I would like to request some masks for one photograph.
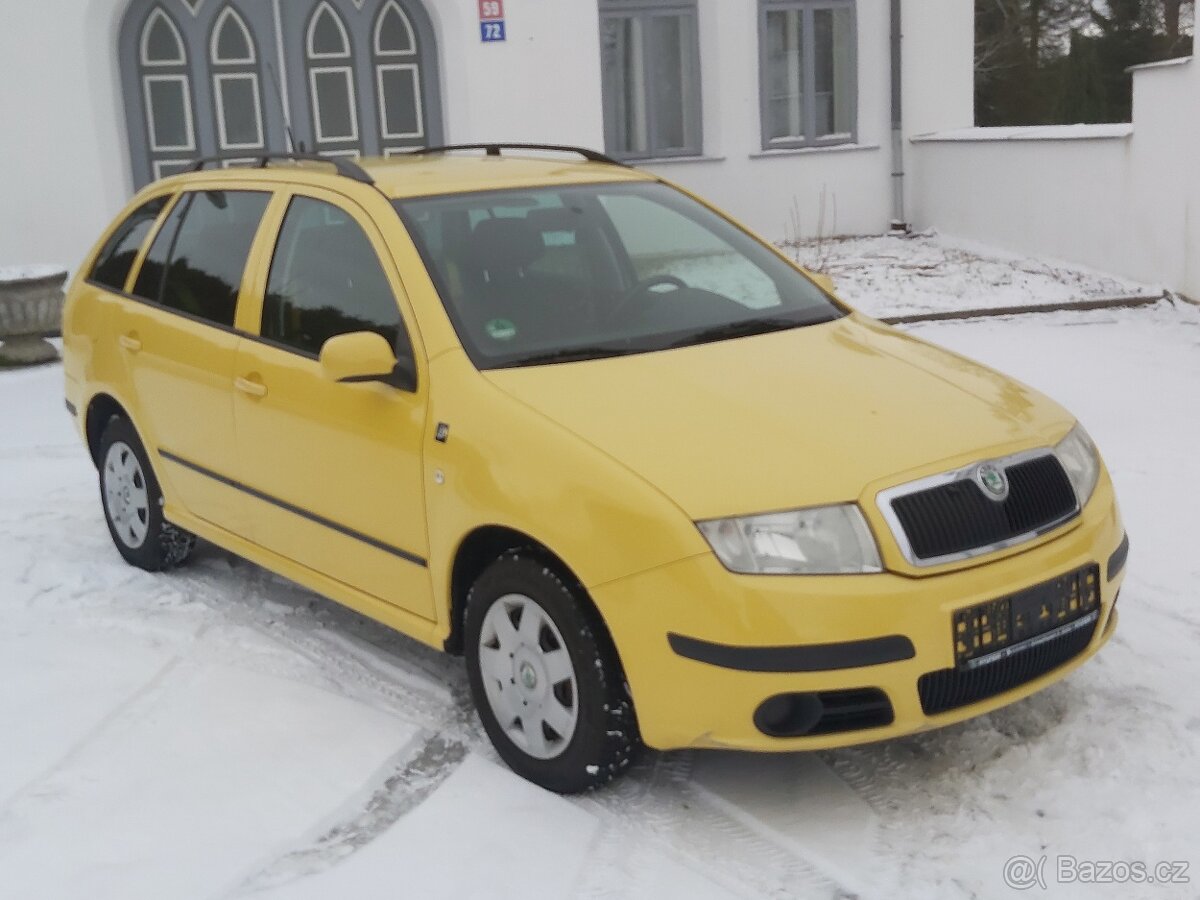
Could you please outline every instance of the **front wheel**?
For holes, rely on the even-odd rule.
[[[603,785],[629,766],[640,747],[636,721],[615,650],[581,588],[532,551],[516,550],[505,553],[483,572],[468,593],[465,627],[465,655],[473,698],[488,735],[502,758],[516,773],[545,788],[560,793],[577,793]]]
[[[131,423],[123,417],[112,417],[101,435],[99,462],[100,494],[107,524],[115,546],[127,562],[145,570],[157,572],[177,566],[187,559],[196,543],[194,535],[166,521],[162,514],[162,494],[142,443]]]

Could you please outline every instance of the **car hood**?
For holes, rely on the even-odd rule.
[[[690,517],[700,519],[854,500],[871,484],[965,463],[962,457],[1047,443],[1066,433],[1073,420],[1063,409],[1033,390],[990,369],[856,314],[826,324],[658,352],[564,364],[487,371],[485,376],[499,388],[609,454],[665,493]]]

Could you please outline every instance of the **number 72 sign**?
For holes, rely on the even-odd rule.
[[[503,5],[503,0],[478,0],[481,38],[482,42],[489,42],[506,41],[506,36]]]

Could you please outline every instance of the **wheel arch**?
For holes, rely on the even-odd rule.
[[[570,584],[576,588],[603,632],[601,639],[607,642],[620,662],[620,655],[603,615],[578,576],[568,563],[543,542],[517,529],[499,525],[485,525],[476,528],[467,534],[459,544],[452,564],[450,584],[450,632],[444,643],[445,652],[455,655],[462,655],[464,622],[467,596],[472,584],[489,565],[506,552],[519,549],[529,550],[545,560]]]
[[[94,395],[87,404],[84,421],[84,433],[87,447],[94,465],[99,469],[99,459],[100,441],[105,427],[112,417],[123,417],[136,427],[131,416],[122,404],[110,394],[101,392]]]

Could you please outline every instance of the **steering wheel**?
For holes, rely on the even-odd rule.
[[[676,276],[668,274],[659,274],[643,279],[634,285],[619,298],[610,311],[608,318],[612,320],[619,320],[629,309],[635,300],[650,293],[653,288],[663,285],[672,285],[676,290],[685,289],[689,286],[681,279]]]

